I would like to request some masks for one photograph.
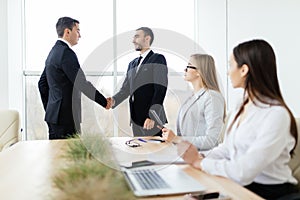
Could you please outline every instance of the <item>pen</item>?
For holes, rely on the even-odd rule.
[[[149,139],[149,141],[154,142],[162,143],[166,141],[165,140],[156,138],[153,138]]]
[[[142,142],[147,143],[147,141],[141,138],[138,138],[138,140]]]
[[[157,128],[161,130],[166,127],[157,125]]]

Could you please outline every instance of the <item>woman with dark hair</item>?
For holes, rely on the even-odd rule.
[[[266,199],[276,199],[280,197],[297,191],[295,185],[297,181],[292,175],[291,170],[287,164],[291,157],[297,143],[297,131],[295,119],[293,115],[283,99],[279,85],[277,75],[275,54],[271,46],[265,40],[252,40],[240,44],[234,48],[233,53],[230,57],[230,67],[228,72],[233,88],[245,88],[243,103],[239,108],[233,112],[229,120],[229,126],[226,131],[224,142],[212,150],[208,155],[198,154],[196,147],[187,142],[181,142],[178,146],[178,152],[183,158],[187,162],[199,169],[211,174],[226,177],[233,180]]]

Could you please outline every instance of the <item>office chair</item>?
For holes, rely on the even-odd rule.
[[[14,110],[0,110],[0,151],[1,151],[7,148],[15,143],[19,141],[20,125],[19,115],[18,111]]]
[[[298,181],[298,188],[300,191],[300,141],[299,143],[300,135],[300,118],[296,118],[296,121],[298,133],[298,143],[295,150],[295,153],[291,159],[289,163],[290,168],[291,167],[293,175]],[[279,200],[300,200],[300,192],[299,192],[297,193],[296,193],[284,196],[278,199]]]
[[[298,187],[300,190],[300,140],[300,118],[296,118],[296,121],[298,133],[298,142],[295,151],[294,151],[295,153],[291,159],[289,166],[291,167],[293,175],[298,181]]]

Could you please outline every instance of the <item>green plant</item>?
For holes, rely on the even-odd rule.
[[[64,157],[68,163],[65,168],[61,169],[53,178],[54,187],[58,190],[52,195],[54,200],[88,200],[111,199],[121,200],[136,199],[127,185],[123,176],[120,171],[115,168],[108,167],[112,164],[116,165],[111,158],[111,164],[108,165],[98,161],[95,157],[101,156],[100,160],[105,159],[109,160],[112,156],[110,151],[109,144],[107,140],[98,135],[86,135],[79,139],[79,136],[68,140],[68,146]]]

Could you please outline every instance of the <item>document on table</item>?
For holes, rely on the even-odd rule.
[[[148,154],[147,156],[147,160],[155,163],[156,164],[170,164],[174,163],[179,164],[185,164],[185,161],[178,155],[177,154],[177,149],[175,145],[174,146],[170,146],[156,152]]]

